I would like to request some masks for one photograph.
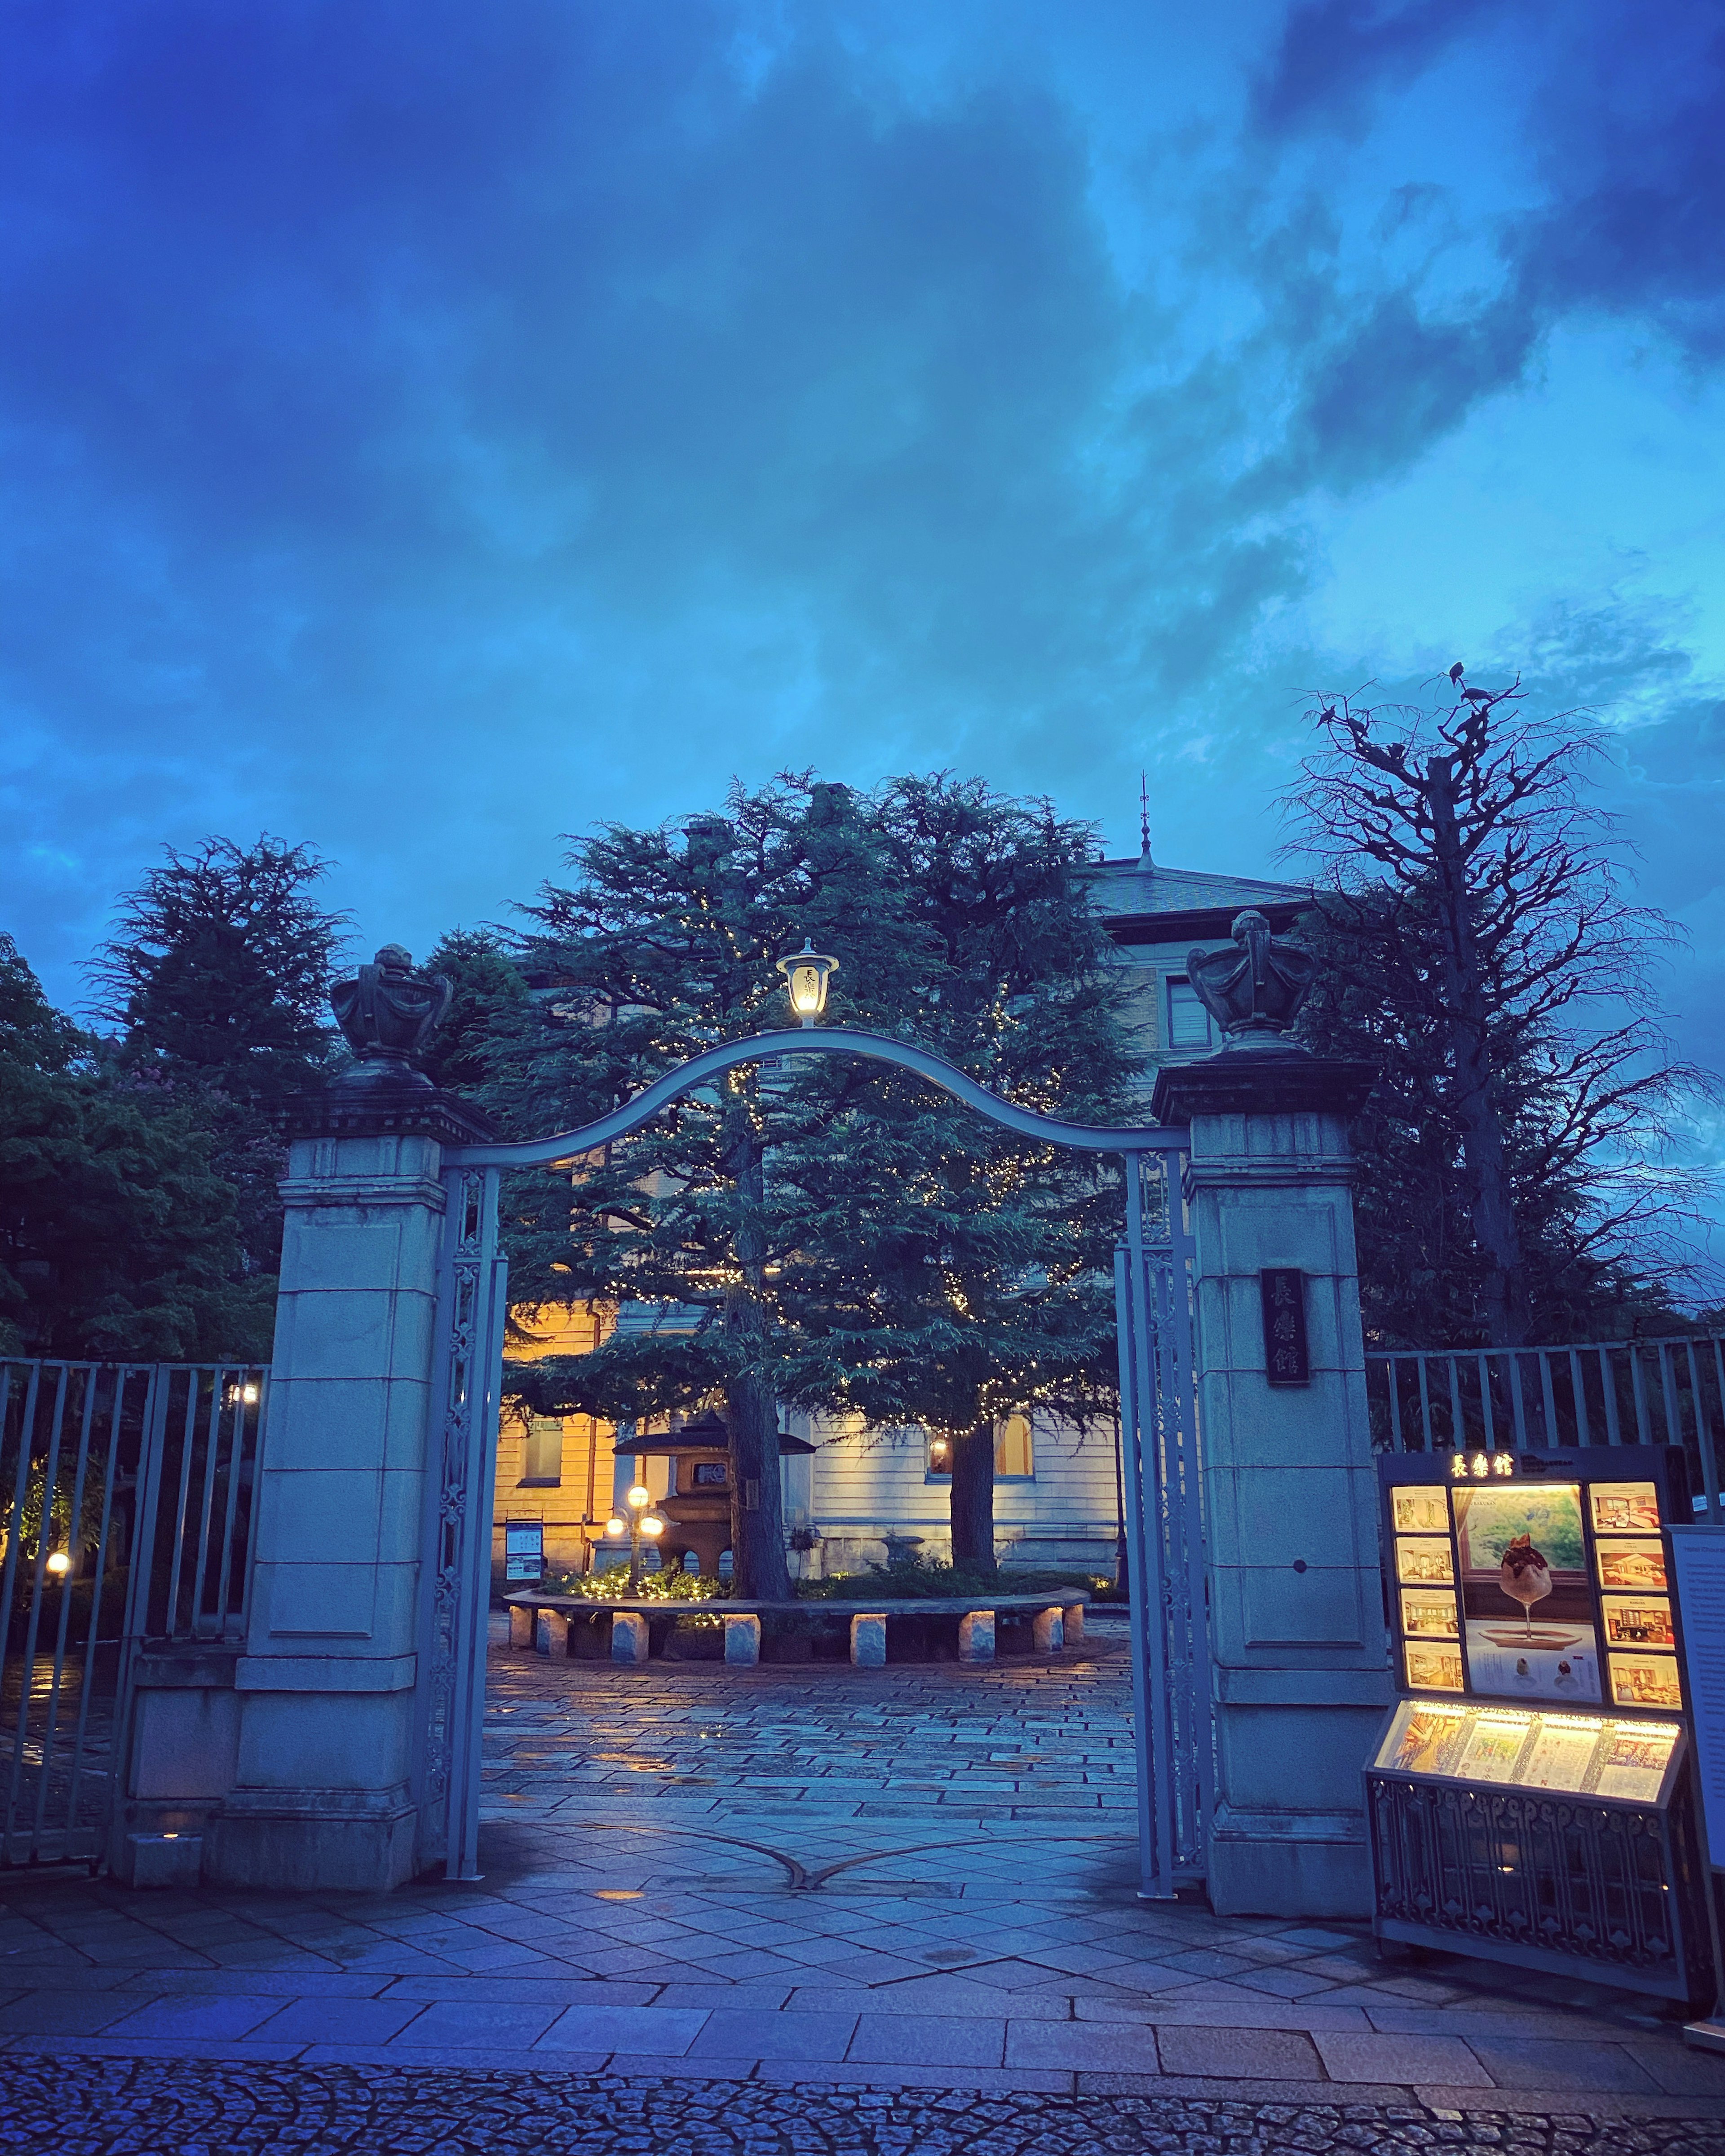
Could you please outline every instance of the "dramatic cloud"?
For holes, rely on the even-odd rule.
[[[110,906],[163,840],[269,828],[331,851],[365,937],[425,941],[529,891],[555,862],[557,834],[610,815],[649,820],[711,803],[731,776],[809,764],[854,780],[946,762],[1052,793],[1130,842],[1139,767],[1153,769],[1158,847],[1197,866],[1271,869],[1276,794],[1298,764],[1301,692],[1316,681],[1411,680],[1455,657],[1525,669],[1538,696],[1601,706],[1625,743],[1616,793],[1658,896],[1694,926],[1697,980],[1720,971],[1710,844],[1725,646],[1717,482],[1725,478],[1719,95],[1725,30],[1714,8],[1320,5],[1221,11],[926,8],[703,0],[634,10],[567,0],[337,7],[330,0],[111,0],[19,11],[0,115],[8,325],[0,341],[10,572],[0,789],[3,922],[67,996]]]

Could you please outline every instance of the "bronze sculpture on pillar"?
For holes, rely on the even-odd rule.
[[[431,1091],[432,1082],[410,1060],[422,1050],[448,1011],[454,988],[447,977],[415,975],[410,954],[399,944],[390,943],[378,950],[373,963],[359,968],[356,978],[336,984],[331,993],[331,1006],[357,1060],[332,1081],[343,1092],[377,1090]]]
[[[1193,947],[1188,957],[1188,977],[1195,993],[1224,1032],[1228,1048],[1273,1048],[1305,1053],[1286,1038],[1312,986],[1317,963],[1304,947],[1274,936],[1266,916],[1250,908],[1235,917],[1230,932],[1240,954]]]

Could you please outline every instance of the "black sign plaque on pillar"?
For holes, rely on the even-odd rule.
[[[1304,1274],[1299,1270],[1288,1268],[1266,1268],[1260,1270],[1266,1378],[1271,1386],[1305,1385],[1310,1383],[1310,1368],[1304,1301]]]

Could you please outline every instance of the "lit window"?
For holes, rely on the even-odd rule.
[[[1175,977],[1168,982],[1168,1045],[1173,1049],[1208,1048],[1212,1043],[1212,1035],[1209,1015],[1187,978]]]
[[[1030,1478],[1034,1473],[1031,1426],[1027,1416],[1019,1414],[1003,1418],[995,1426],[994,1472],[996,1477]]]
[[[1014,1414],[1000,1419],[994,1426],[994,1454],[993,1471],[996,1477],[1029,1478],[1034,1476],[1034,1455],[1029,1419],[1022,1414]],[[950,1439],[936,1434],[928,1439],[927,1474],[930,1478],[949,1479],[952,1471],[952,1450]]]
[[[560,1484],[563,1428],[561,1418],[533,1418],[526,1442],[522,1484],[553,1487]]]

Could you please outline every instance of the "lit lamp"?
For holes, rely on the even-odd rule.
[[[71,1560],[69,1555],[64,1552],[56,1551],[49,1555],[46,1561],[47,1571],[58,1579],[64,1578],[70,1568]]]
[[[627,1533],[630,1546],[629,1590],[632,1594],[639,1589],[643,1538],[652,1543],[664,1532],[667,1522],[651,1509],[653,1502],[650,1491],[644,1486],[636,1482],[625,1493],[627,1516],[615,1511],[606,1523],[606,1535],[619,1539]]]
[[[811,942],[806,938],[803,950],[776,961],[777,968],[784,976],[791,1007],[804,1028],[813,1028],[824,1010],[830,975],[839,968],[837,958],[815,952]]]

